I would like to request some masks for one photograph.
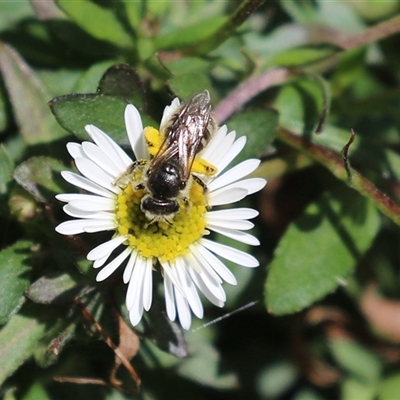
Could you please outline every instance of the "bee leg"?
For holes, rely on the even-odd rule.
[[[207,193],[208,191],[207,185],[197,176],[196,175],[192,175],[193,178],[195,182],[201,186],[203,190],[203,193]]]
[[[203,191],[204,194],[208,192],[208,188],[204,181],[197,176],[192,174],[193,180],[202,187]],[[211,209],[211,207],[207,204],[206,208],[209,212]]]

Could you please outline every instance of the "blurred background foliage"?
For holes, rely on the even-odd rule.
[[[400,199],[400,8],[399,1],[243,1],[22,0],[17,2],[0,1],[0,216],[1,220],[0,283],[0,394],[5,400],[61,399],[201,399],[392,400],[400,397],[400,264],[399,249]],[[103,284],[95,284],[94,273],[84,254],[103,238],[91,235],[70,239],[56,235],[53,227],[65,218],[54,195],[71,189],[60,178],[60,171],[73,168],[65,149],[66,141],[87,139],[83,127],[88,122],[100,127],[126,147],[123,112],[127,102],[137,105],[146,124],[157,125],[163,109],[176,95],[183,99],[206,88],[211,92],[216,119],[249,139],[242,158],[261,157],[263,161],[257,174],[270,181],[264,191],[246,202],[260,211],[254,232],[263,243],[258,249],[241,248],[255,253],[262,266],[251,271],[230,264],[240,283],[235,287],[227,287],[228,303],[223,311],[207,304],[204,321],[194,321],[193,331],[185,332],[165,318],[163,298],[155,298],[153,308],[134,332],[125,321],[125,289],[118,274]],[[201,327],[215,318],[217,323]]]

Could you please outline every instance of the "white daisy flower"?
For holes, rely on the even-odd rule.
[[[123,280],[127,285],[126,304],[132,325],[138,325],[144,310],[148,311],[152,302],[152,275],[154,270],[163,273],[167,316],[173,321],[177,315],[184,330],[191,327],[191,311],[199,318],[203,318],[203,309],[198,290],[213,304],[223,308],[226,298],[222,283],[236,284],[236,278],[220,259],[228,260],[245,267],[256,267],[260,264],[253,256],[232,247],[221,244],[206,238],[210,230],[249,245],[259,245],[259,241],[253,236],[245,232],[254,226],[249,220],[257,216],[258,212],[249,208],[238,208],[211,210],[215,206],[228,205],[262,189],[267,181],[260,178],[243,179],[258,167],[260,161],[256,159],[247,160],[224,172],[225,168],[242,150],[246,141],[245,137],[235,138],[235,131],[228,133],[226,126],[220,127],[193,162],[192,174],[197,160],[215,167],[218,173],[199,175],[188,184],[186,198],[179,200],[179,211],[170,218],[150,221],[141,206],[143,196],[150,195],[144,183],[152,155],[160,148],[149,147],[148,132],[163,139],[163,130],[182,108],[177,97],[164,111],[159,131],[149,127],[144,130],[139,112],[133,105],[127,105],[124,115],[127,133],[136,161],[135,163],[110,137],[93,125],[87,125],[85,129],[94,142],[68,143],[67,148],[80,174],[67,171],[61,172],[64,179],[85,192],[56,195],[57,200],[67,203],[63,208],[66,214],[75,218],[57,225],[56,231],[65,235],[112,231],[113,237],[88,252],[87,258],[99,272],[96,281],[106,280],[119,266],[124,265]]]

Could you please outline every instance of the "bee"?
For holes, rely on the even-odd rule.
[[[144,170],[141,182],[134,186],[135,190],[144,190],[146,194],[142,197],[140,206],[150,223],[163,220],[169,224],[180,209],[180,198],[187,208],[191,205],[187,197],[194,180],[206,190],[206,186],[199,176],[193,173],[192,167],[197,155],[201,152],[210,141],[217,128],[217,124],[211,112],[210,93],[206,90],[193,96],[186,102],[181,104],[178,108],[160,128],[160,133],[163,141],[158,151]],[[197,173],[210,176],[216,174],[216,168],[203,160],[203,171]]]

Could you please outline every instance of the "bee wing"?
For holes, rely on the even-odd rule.
[[[168,124],[164,127],[165,135],[165,139],[158,152],[152,160],[152,167],[156,168],[157,166],[172,160],[177,161],[181,178],[184,183],[188,181],[191,171],[191,167],[198,152],[203,149],[205,145],[210,139],[209,124],[210,122],[214,123],[211,114],[210,96],[207,90],[196,95],[186,103],[185,103],[172,115]]]

